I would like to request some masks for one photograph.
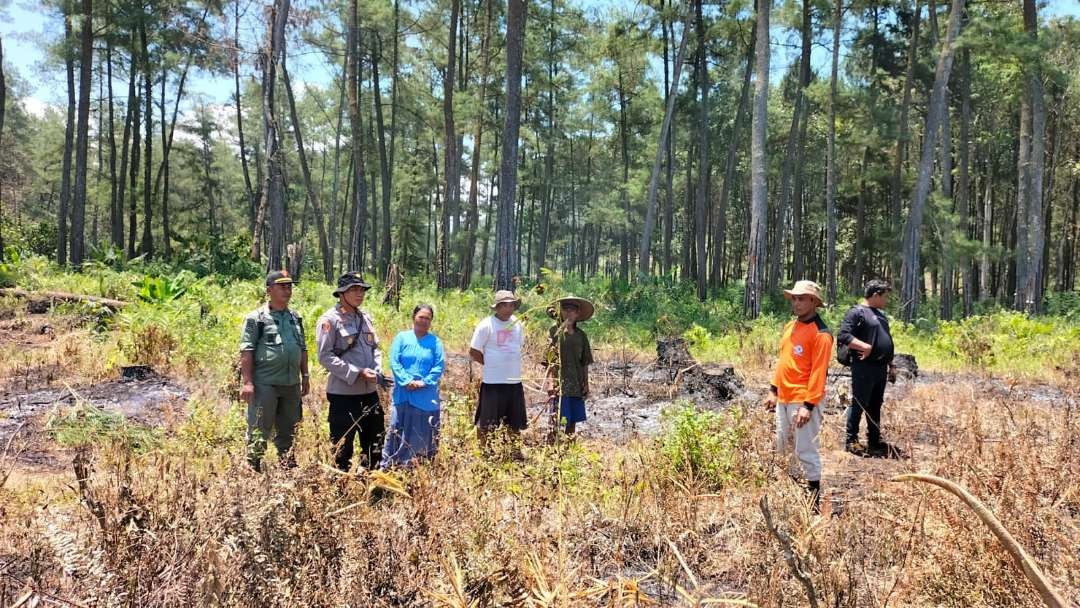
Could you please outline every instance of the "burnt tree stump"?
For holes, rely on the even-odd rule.
[[[683,368],[697,363],[690,354],[686,340],[680,337],[674,337],[672,338],[658,338],[656,345],[658,362],[661,366]]]
[[[693,393],[701,393],[722,401],[731,400],[743,387],[742,380],[736,375],[734,366],[727,364],[716,364],[704,366],[697,365],[685,372],[683,376],[683,387],[686,392]]]
[[[896,369],[896,375],[898,379],[911,380],[918,376],[919,371],[915,356],[908,354],[895,354],[892,362]]]

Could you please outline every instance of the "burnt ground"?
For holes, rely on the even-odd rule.
[[[144,377],[129,379],[117,377],[89,384],[71,376],[60,366],[47,358],[34,367],[17,368],[8,378],[0,378],[0,461],[14,457],[18,469],[48,471],[68,468],[71,454],[51,440],[44,429],[49,414],[81,401],[108,412],[118,413],[135,423],[156,428],[185,415],[189,392],[180,381],[151,372]],[[691,403],[702,409],[720,411],[736,403],[754,406],[763,396],[762,387],[748,385],[736,370],[719,366],[698,367],[692,360],[648,360],[644,355],[630,354],[596,362],[591,371],[592,394],[587,403],[589,420],[577,427],[582,438],[604,438],[623,443],[636,436],[651,437],[662,431],[663,411],[676,404]],[[844,412],[848,402],[849,382],[847,370],[841,368],[830,371],[822,450],[833,498],[838,506],[860,489],[848,481],[856,470],[870,470],[883,477],[900,472],[907,461],[857,458],[842,451]],[[916,387],[929,386],[946,394],[959,382],[978,390],[980,399],[1026,399],[1050,405],[1076,402],[1076,397],[1051,384],[1014,384],[994,378],[924,372],[887,388],[885,414],[901,405]],[[50,323],[59,321],[40,314],[14,318],[0,318],[0,347],[37,349],[52,348],[57,335],[73,330],[69,327],[54,328]],[[444,379],[443,391],[468,392],[479,380],[477,367],[470,376],[467,356],[448,354],[448,372]],[[536,382],[526,382],[531,426],[547,429],[551,423],[547,401]],[[930,449],[938,438],[928,431],[903,447],[909,452]]]
[[[0,378],[0,462],[6,462],[25,472],[43,472],[68,469],[72,455],[69,450],[53,442],[44,429],[50,414],[79,403],[89,404],[106,412],[123,415],[129,422],[150,427],[162,426],[176,415],[183,415],[189,391],[176,381],[152,371],[140,377],[127,379],[117,377],[90,383],[72,374],[55,358],[46,357],[45,362],[18,367],[7,378]],[[42,314],[32,314],[28,316],[0,318],[0,348],[9,349],[51,349],[57,337],[74,329],[63,319],[51,318]]]

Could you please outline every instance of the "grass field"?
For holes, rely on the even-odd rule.
[[[132,303],[113,317],[90,305],[65,305],[32,317],[15,297],[0,299],[0,385],[7,394],[49,386],[89,386],[115,378],[121,365],[146,363],[191,391],[186,410],[155,431],[83,403],[58,408],[24,427],[50,442],[53,462],[29,466],[13,458],[26,434],[16,434],[0,458],[0,607],[31,597],[45,605],[146,606],[643,606],[647,605],[870,606],[1040,606],[1039,596],[996,539],[959,500],[932,486],[888,481],[901,473],[926,472],[958,482],[986,504],[1067,599],[1080,597],[1080,423],[1077,419],[1079,327],[1065,315],[1035,319],[1001,311],[949,324],[930,319],[894,329],[898,350],[914,354],[933,379],[893,386],[886,397],[886,436],[910,452],[910,460],[860,460],[841,451],[841,405],[828,407],[823,435],[825,505],[821,516],[811,513],[803,491],[772,452],[772,418],[748,396],[721,410],[672,407],[659,434],[626,440],[596,435],[549,447],[543,420],[525,432],[525,462],[482,458],[471,425],[475,388],[465,364],[451,365],[443,382],[444,428],[439,456],[411,471],[356,477],[331,472],[321,370],[317,365],[296,447],[299,468],[254,474],[243,465],[243,408],[234,400],[239,319],[260,300],[261,284],[173,274],[154,276],[99,267],[77,274],[59,272],[40,259],[27,259],[8,268],[18,287],[107,296]],[[570,291],[596,300],[599,314],[586,326],[602,360],[633,352],[649,359],[657,335],[683,335],[699,360],[732,362],[750,387],[764,388],[784,316],[775,302],[770,314],[754,322],[739,320],[735,294],[700,304],[680,287],[621,288],[600,281],[584,285],[550,275],[542,294],[530,288],[523,309],[536,354],[547,327],[545,303]],[[435,329],[451,352],[463,353],[474,323],[487,313],[488,291],[437,293],[417,280],[406,284],[399,309],[383,304],[377,287],[367,302],[385,341],[407,325],[412,304],[430,301],[436,308]],[[333,300],[328,286],[306,281],[295,291],[294,304],[310,325]],[[835,328],[845,305],[824,312]]]

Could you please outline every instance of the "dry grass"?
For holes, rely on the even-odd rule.
[[[992,510],[1066,598],[1080,597],[1080,428],[1075,402],[1035,403],[1016,393],[992,393],[978,381],[953,381],[892,390],[887,407],[888,436],[913,454],[908,461],[857,460],[835,449],[840,416],[826,416],[825,516],[811,514],[801,487],[786,477],[771,454],[771,417],[753,407],[739,419],[746,433],[731,458],[737,481],[718,487],[674,470],[650,437],[620,445],[601,438],[547,448],[541,441],[544,428],[529,429],[524,463],[481,459],[471,428],[471,383],[463,366],[447,377],[447,390],[462,396],[448,401],[440,456],[410,472],[368,477],[344,476],[329,470],[324,415],[316,386],[298,437],[298,469],[253,474],[243,464],[240,441],[225,422],[236,413],[209,389],[199,394],[205,406],[177,427],[161,448],[139,456],[112,444],[84,452],[65,486],[21,479],[0,488],[0,606],[38,599],[47,605],[140,606],[604,606],[809,606],[808,592],[784,559],[784,549],[767,527],[758,502],[767,495],[773,521],[788,541],[818,606],[1040,606],[1038,595],[990,533],[958,500],[932,487],[888,482],[894,474],[917,471],[948,478],[966,487]],[[69,343],[59,340],[35,356],[47,364]],[[96,368],[85,345],[70,353]],[[1078,385],[1060,387],[1075,396]]]

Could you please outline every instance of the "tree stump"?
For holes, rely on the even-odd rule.
[[[658,338],[656,345],[658,362],[661,366],[670,367],[683,368],[695,364],[695,361],[688,351],[688,345],[685,339],[678,337],[670,338]]]
[[[403,278],[398,268],[397,264],[391,264],[387,272],[385,283],[385,290],[382,302],[385,305],[394,304],[395,310],[399,310],[401,284]]]
[[[151,366],[147,365],[129,365],[121,367],[121,378],[126,381],[135,381],[144,380],[154,375],[154,372]]]
[[[701,393],[718,400],[725,401],[732,399],[743,387],[742,380],[736,375],[734,366],[728,364],[717,364],[705,366],[695,366],[684,373],[683,378],[683,387],[686,392],[693,393]]]
[[[300,280],[303,265],[304,249],[302,242],[286,244],[286,268],[294,280]]]
[[[909,354],[895,354],[892,364],[896,367],[896,375],[898,379],[911,380],[918,376],[918,366],[915,357]]]

